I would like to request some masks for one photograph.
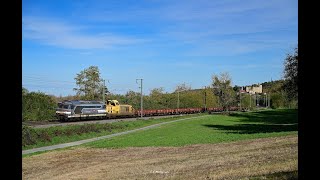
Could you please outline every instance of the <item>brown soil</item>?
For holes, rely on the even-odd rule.
[[[79,148],[75,147],[70,149],[50,152],[23,158],[22,163],[22,179],[239,179],[252,176],[257,176],[280,172],[289,172],[298,170],[298,139],[296,135],[294,136],[288,136],[272,138],[266,138],[228,143],[195,145],[180,147],[153,147],[113,149]]]

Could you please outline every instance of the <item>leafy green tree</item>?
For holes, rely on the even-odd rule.
[[[168,93],[164,94],[164,96],[165,102],[167,106],[167,108],[169,108],[173,109],[177,108],[177,94],[175,93]]]
[[[159,88],[155,88],[151,90],[150,94],[148,100],[149,98],[150,103],[149,108],[154,109],[162,109],[167,108],[167,103],[165,98],[164,89],[165,88],[161,87]]]
[[[126,102],[124,103],[132,105],[135,109],[141,108],[140,107],[140,93],[132,91],[131,89],[130,91],[128,91],[125,95]]]
[[[35,121],[50,120],[55,119],[55,112],[56,104],[55,100],[52,96],[44,94],[45,93],[39,92],[28,92],[27,89],[23,88],[22,99],[22,117],[23,121]]]
[[[271,94],[270,102],[271,100],[270,104],[271,108],[282,108],[286,107],[286,98],[285,93],[284,91],[281,91],[277,92]]]
[[[22,94],[23,96],[28,94],[29,92],[26,88],[22,87]]]
[[[213,91],[214,95],[218,96],[218,100],[219,100],[218,104],[225,110],[228,110],[230,106],[234,104],[235,102],[235,93],[231,85],[231,78],[228,72],[224,72],[219,74],[221,75],[213,75],[212,78],[212,83]]]
[[[277,81],[273,81],[261,83],[261,84],[263,87],[263,93],[268,93],[268,94],[272,93],[276,93],[282,90],[283,90],[283,86],[284,80],[275,80]]]
[[[174,93],[177,94],[177,108],[179,105],[179,108],[186,108],[187,104],[186,105],[187,101],[186,99],[187,99],[186,93],[187,94],[186,92],[191,90],[191,86],[189,86],[185,83],[177,85],[175,90]],[[180,95],[184,94],[183,95],[183,96]]]
[[[181,100],[180,107],[183,108],[203,108],[204,106],[204,95],[203,90],[199,90],[195,91],[196,90],[192,90],[188,91],[185,91],[180,93],[181,95]]]
[[[85,69],[79,73],[78,73],[74,79],[76,80],[76,84],[79,88],[74,88],[75,91],[77,91],[77,95],[83,95],[84,99],[91,100],[102,100],[103,93],[107,93],[107,88],[105,87],[103,88],[103,81],[101,77],[100,78],[100,73],[98,67],[96,66],[90,66],[89,68]],[[102,90],[105,89],[105,92]]]
[[[296,100],[297,102],[298,98],[298,49],[296,46],[294,53],[292,54],[287,54],[287,56],[284,63],[285,68],[284,69],[284,78],[285,80],[284,85],[284,89],[289,100],[291,101]]]
[[[241,88],[240,86],[235,85],[233,88],[233,89],[235,92],[239,92]]]
[[[246,109],[250,108],[250,98],[251,100],[251,107],[255,105],[254,104],[252,100],[254,98],[250,97],[252,98],[249,97],[253,95],[251,95],[247,93],[241,93],[241,107]]]
[[[217,107],[219,106],[218,101],[218,97],[213,93],[213,89],[210,87],[211,88],[207,88],[206,91],[207,96],[206,97],[206,104],[207,108],[210,107]]]

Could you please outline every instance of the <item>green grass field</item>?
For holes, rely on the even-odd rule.
[[[31,137],[34,143],[32,144],[26,145],[21,148],[24,150],[41,147],[71,142],[107,135],[139,128],[147,126],[164,122],[167,122],[184,118],[191,117],[201,116],[204,114],[193,114],[195,115],[180,116],[164,118],[156,119],[151,118],[147,120],[128,121],[116,122],[108,124],[93,124],[77,125],[59,126],[46,128],[42,128],[36,129],[32,128],[29,134],[33,134]]]
[[[250,139],[298,134],[298,111],[290,109],[279,109],[277,110],[269,110],[253,112],[238,113],[234,113],[229,116],[223,115],[213,115],[167,124],[156,128],[116,137],[109,139],[92,142],[84,145],[92,147],[105,148],[135,147],[156,146],[181,146],[195,144],[200,144],[226,142],[248,139]]]

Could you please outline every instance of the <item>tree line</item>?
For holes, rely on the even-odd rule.
[[[245,93],[240,95],[239,90],[239,86],[232,86],[232,78],[228,72],[212,75],[212,82],[207,88],[201,89],[193,89],[185,84],[177,85],[175,91],[171,93],[165,92],[163,87],[152,89],[149,95],[143,95],[144,109],[186,108],[191,107],[195,108],[212,107],[222,107],[225,111],[231,106],[239,106],[241,101],[241,107],[246,108],[254,108],[256,104],[265,105],[266,103],[263,95],[253,96]],[[77,87],[73,89],[76,91],[76,95],[72,96],[58,97],[51,95],[47,95],[41,92],[29,92],[26,88],[22,87],[22,117],[23,121],[36,120],[34,121],[55,119],[55,111],[58,102],[65,100],[71,100],[75,99],[84,100],[103,100],[103,93],[106,99],[116,99],[122,104],[130,104],[136,109],[140,109],[140,99],[141,95],[139,92],[129,91],[123,95],[110,93],[104,83],[97,66],[92,66],[83,70],[74,77]],[[295,48],[294,53],[288,54],[284,62],[284,78],[281,80],[266,82],[262,83],[263,87],[263,93],[267,93],[271,98],[270,107],[275,108],[298,108],[298,48]]]

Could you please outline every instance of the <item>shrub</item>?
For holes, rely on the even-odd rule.
[[[37,139],[37,135],[36,131],[32,128],[29,127],[25,125],[23,125],[22,128],[22,146],[31,145],[36,143]]]
[[[55,111],[56,105],[55,101],[52,97],[41,92],[24,92],[22,95],[22,117],[23,121],[29,120],[34,121],[50,120],[55,119]]]

